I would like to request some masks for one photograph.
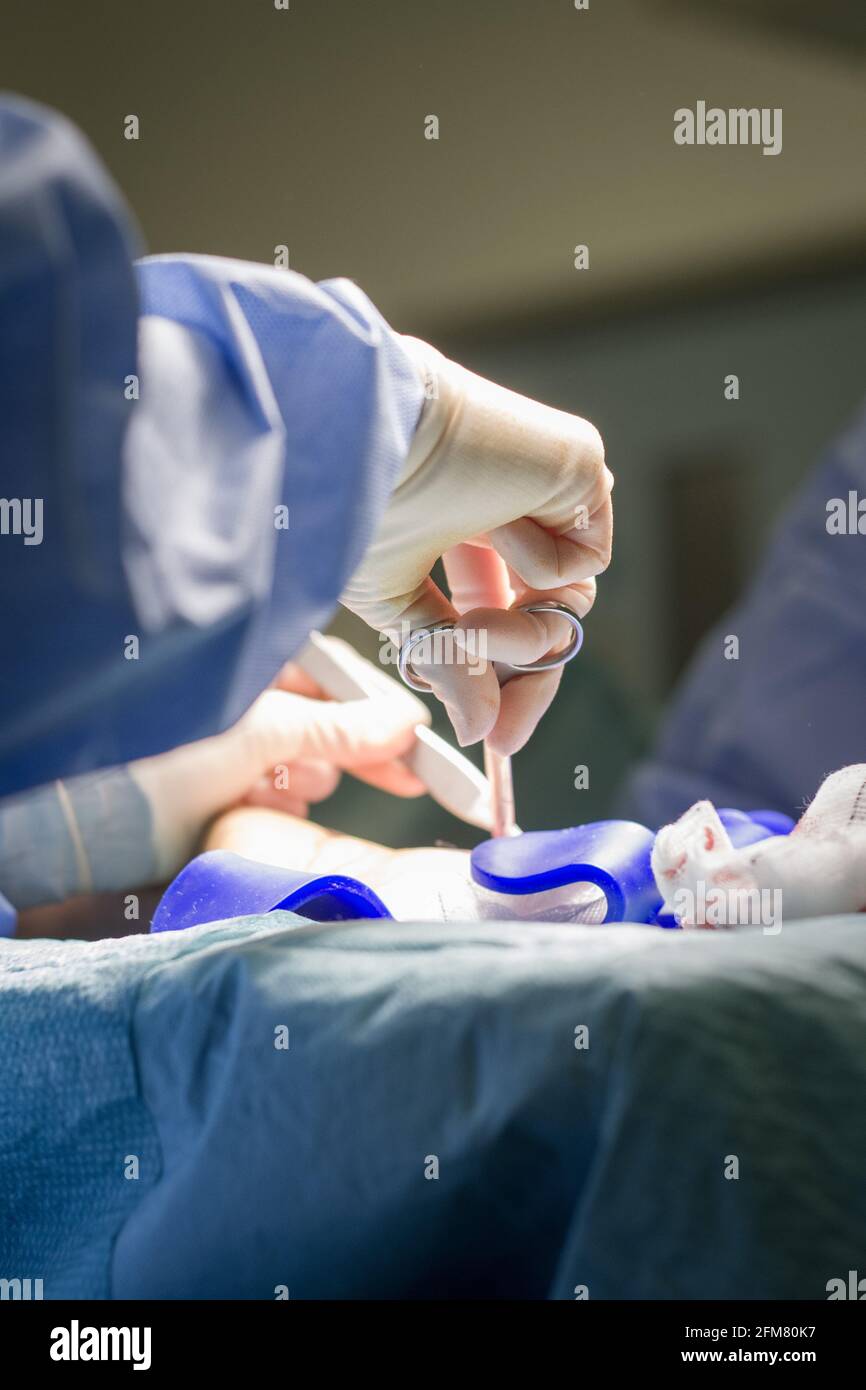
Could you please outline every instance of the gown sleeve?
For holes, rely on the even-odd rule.
[[[423,400],[423,387],[399,340],[363,293],[347,280],[314,284],[292,271],[210,257],[160,256],[133,263],[136,239],[120,197],[83,137],[61,116],[15,98],[0,101],[0,448],[6,534],[0,537],[0,635],[0,796],[54,779],[146,756],[222,729],[238,718],[315,625],[325,623],[372,534],[409,447]]]

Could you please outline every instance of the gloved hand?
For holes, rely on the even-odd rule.
[[[282,668],[273,686],[264,692],[236,724],[223,733],[129,765],[129,772],[142,789],[151,807],[158,875],[161,880],[172,876],[192,854],[206,825],[216,814],[240,803],[269,807],[306,817],[311,802],[319,802],[333,793],[343,770],[396,795],[411,796],[423,794],[425,787],[398,759],[413,745],[415,725],[430,722],[429,711],[411,692],[371,668],[383,693],[374,697],[339,703],[326,700],[320,688],[304,671],[290,662]],[[370,671],[371,665],[349,649],[349,657]]]
[[[561,671],[520,676],[501,689],[491,666],[465,660],[466,647],[493,659],[528,664],[567,640],[567,624],[553,616],[502,611],[534,599],[563,601],[583,616],[595,599],[595,578],[609,564],[612,534],[611,483],[599,433],[586,421],[521,396],[471,373],[418,339],[402,339],[424,383],[427,398],[410,452],[378,531],[341,601],[400,647],[412,630],[445,620],[457,621],[451,658],[436,664],[412,663],[445,704],[462,746],[488,736],[498,752],[511,753],[524,744],[555,693]],[[431,567],[443,556],[451,593],[450,601],[430,579]]]

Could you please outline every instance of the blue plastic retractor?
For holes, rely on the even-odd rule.
[[[151,924],[151,932],[178,930],[205,923],[281,910],[292,911],[317,922],[329,922],[392,917],[385,905],[367,885],[348,876],[302,873],[252,861],[226,851],[209,851],[191,861],[169,885],[158,905]]]
[[[571,885],[593,885],[603,893],[606,905],[603,915],[593,915],[592,921],[650,923],[676,927],[676,920],[662,912],[663,902],[650,867],[655,832],[638,823],[621,820],[600,821],[559,831],[528,832],[512,837],[491,838],[477,846],[471,853],[472,881],[489,892],[509,898],[551,893]],[[718,813],[735,849],[778,835],[788,833],[795,823],[789,817],[774,811],[745,812],[724,807]],[[562,892],[557,893],[557,903],[562,904]]]

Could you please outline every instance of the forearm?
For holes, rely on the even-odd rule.
[[[397,850],[352,836],[345,835],[277,811],[244,806],[228,812],[213,823],[203,848],[228,850],[255,861],[316,874],[340,873],[360,880],[380,896],[397,920],[476,920],[478,909],[469,878],[469,854],[463,851],[441,847],[420,847]]]
[[[356,837],[336,832],[311,821],[271,810],[253,807],[238,807],[218,817],[206,833],[203,850],[228,850],[251,860],[301,871],[324,873],[336,872],[367,880],[385,871],[393,861],[396,852],[384,846]]]
[[[0,889],[19,912],[36,906],[62,902],[78,895],[133,888],[156,880],[151,811],[146,797],[124,766],[50,784],[0,802]]]

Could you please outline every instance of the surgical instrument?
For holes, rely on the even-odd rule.
[[[520,833],[516,823],[511,757],[496,752],[485,739],[484,748],[485,773],[491,790],[492,820],[491,834],[495,838],[511,836]],[[516,675],[553,669],[571,660],[581,648],[583,641],[583,629],[576,613],[567,605],[554,601],[540,601],[520,605],[520,611],[531,613],[554,613],[565,617],[571,625],[570,639],[566,647],[532,663],[519,664],[493,663],[501,686]],[[454,623],[446,622],[417,629],[402,646],[397,667],[404,682],[416,691],[428,691],[431,686],[413,671],[411,661],[418,648],[437,633],[453,630]]]

